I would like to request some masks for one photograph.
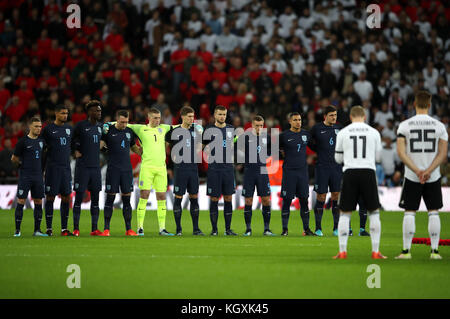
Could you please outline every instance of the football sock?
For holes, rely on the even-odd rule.
[[[324,202],[320,201],[317,200],[315,206],[314,210],[315,216],[315,223],[316,221],[315,227],[316,225],[316,230],[321,230],[322,228],[321,224],[323,213]]]
[[[309,222],[310,216],[308,206],[308,200],[306,199],[300,199],[300,214],[302,221],[303,225],[303,229],[305,230],[309,229]]]
[[[67,202],[61,201],[60,207],[61,221],[61,228],[62,230],[66,230],[68,227],[69,209],[70,202]]]
[[[346,252],[347,250],[347,244],[348,240],[349,228],[350,215],[348,214],[341,214],[339,218],[338,227],[339,248],[340,253],[341,252]]]
[[[434,250],[438,250],[439,241],[440,237],[440,232],[441,226],[440,219],[439,215],[437,211],[432,211],[428,214],[429,216],[428,229],[430,237],[431,245],[431,249]]]
[[[21,224],[23,216],[23,209],[24,205],[17,203],[15,211],[15,221],[16,231],[20,231]]]
[[[372,243],[372,251],[374,252],[378,252],[379,250],[380,239],[381,233],[381,227],[380,216],[378,211],[374,211],[374,212],[369,213],[370,227],[370,235]]]
[[[283,230],[288,230],[288,225],[290,213],[290,209],[291,201],[293,200],[283,199],[282,206],[282,211],[281,215],[282,219],[282,226]]]
[[[199,230],[198,222],[199,220],[199,209],[198,198],[190,198],[190,212],[192,220],[193,226],[193,230],[195,231]]]
[[[211,199],[210,204],[210,218],[212,227],[212,231],[217,232],[218,211],[218,201],[212,201]]]
[[[338,201],[334,201],[336,200],[332,201],[332,206],[333,224],[333,230],[334,230],[338,229],[338,225],[340,217],[338,203]]]
[[[81,211],[81,204],[83,199],[84,193],[82,192],[76,192],[74,205],[73,208],[73,220],[74,228],[75,230],[79,230],[79,223]]]
[[[264,230],[269,230],[270,228],[271,209],[271,206],[263,206],[262,208],[262,212],[264,223]]]
[[[161,231],[165,229],[166,211],[166,200],[157,200],[157,215],[159,227],[160,232]]]
[[[367,217],[367,209],[363,208],[360,207],[359,211],[360,221],[360,228],[365,229],[366,225]]]
[[[226,231],[230,230],[231,229],[232,213],[232,202],[230,201],[225,201],[224,204],[224,211],[225,227]]]
[[[54,201],[45,200],[45,213],[46,223],[47,229],[52,229],[53,213],[53,207]]]
[[[115,194],[107,194],[107,195],[104,208],[104,229],[110,229],[110,222],[112,217],[113,211],[113,206],[115,198]]]
[[[244,210],[244,217],[246,226],[246,230],[250,230],[251,228],[252,210],[252,205],[245,205]]]
[[[146,210],[148,199],[146,199],[140,198],[139,201],[137,209],[137,216],[138,228],[143,228],[146,211]]]
[[[403,250],[408,250],[408,252],[411,248],[412,242],[415,232],[415,213],[413,212],[405,212],[403,220]]]
[[[126,196],[122,195],[123,209],[123,216],[125,223],[126,229],[127,231],[131,229],[132,210],[132,208],[130,202],[130,196]]]
[[[91,231],[94,231],[98,229],[99,209],[99,193],[97,192],[91,192],[91,205],[90,209],[91,215]]]
[[[35,202],[34,213],[34,231],[40,231],[40,227],[42,218],[42,204],[36,204]]]
[[[182,198],[175,197],[173,209],[174,219],[175,219],[177,232],[180,231],[181,231],[182,227],[181,226],[181,220],[182,210],[181,206]]]

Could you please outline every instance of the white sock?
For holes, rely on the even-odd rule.
[[[346,252],[347,250],[347,244],[349,231],[349,227],[350,215],[348,214],[341,214],[339,219],[338,228],[339,247],[339,251],[342,252]]]
[[[429,216],[428,229],[431,241],[431,249],[436,250],[438,249],[440,236],[440,227],[441,229],[440,219],[439,215],[437,211],[436,211],[429,212]]]
[[[406,212],[404,213],[403,224],[403,249],[405,250],[409,250],[411,249],[412,241],[413,238],[415,233],[415,213],[413,212]]]
[[[380,239],[381,233],[381,225],[379,213],[378,211],[374,211],[369,213],[370,227],[370,235],[372,243],[372,251],[374,252],[378,252],[379,250]]]

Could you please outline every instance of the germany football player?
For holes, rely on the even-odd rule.
[[[66,123],[68,118],[69,111],[67,106],[63,105],[57,105],[55,109],[55,120],[44,128],[41,135],[45,142],[46,146],[45,186],[46,199],[45,202],[45,215],[47,227],[47,234],[51,237],[53,233],[52,228],[54,201],[57,195],[61,195],[60,213],[61,221],[61,236],[70,236],[74,235],[68,229],[69,210],[72,190],[72,178],[70,164],[71,147],[73,132],[72,127]]]
[[[202,138],[202,142],[208,155],[207,191],[207,195],[210,196],[210,219],[212,227],[211,236],[218,236],[217,224],[218,218],[218,203],[219,199],[223,194],[224,202],[225,236],[238,236],[231,228],[232,214],[232,196],[235,192],[234,163],[233,155],[234,151],[234,128],[225,122],[227,115],[227,109],[223,106],[219,105],[215,107],[214,116],[215,123],[206,127]]]
[[[257,195],[261,197],[262,205],[262,213],[264,224],[263,236],[274,236],[270,229],[271,207],[270,196],[271,192],[269,178],[267,173],[266,160],[270,156],[271,138],[264,129],[264,117],[257,115],[252,120],[252,128],[238,138],[237,143],[238,153],[244,153],[244,183],[242,193],[245,198],[244,217],[246,228],[244,236],[252,236],[252,230],[251,224],[252,218],[252,212],[253,198],[255,187],[257,191]]]
[[[99,236],[103,233],[98,229],[99,209],[99,193],[102,188],[100,161],[100,142],[102,135],[102,123],[100,123],[102,109],[100,101],[92,100],[86,104],[85,109],[88,115],[87,119],[77,123],[74,129],[74,135],[72,141],[72,147],[75,153],[76,163],[74,180],[75,202],[73,207],[74,235],[79,237],[79,223],[81,211],[81,204],[86,190],[90,190],[91,202],[90,210],[91,216],[91,236]]]
[[[29,193],[31,190],[31,196],[34,202],[34,231],[33,236],[48,237],[48,235],[41,232],[40,227],[42,216],[42,199],[44,196],[44,184],[42,174],[42,156],[44,145],[44,140],[39,137],[42,126],[41,120],[37,117],[32,117],[28,124],[29,131],[28,135],[19,140],[10,161],[19,166],[19,177],[17,195],[18,200],[15,212],[15,225],[16,229],[14,235],[16,237],[20,237],[21,233],[20,229],[23,216],[23,208]]]
[[[129,113],[125,110],[119,110],[116,115],[116,125],[104,126],[102,138],[107,148],[108,165],[106,175],[106,197],[104,209],[104,227],[103,236],[110,236],[110,223],[113,212],[113,207],[115,198],[120,188],[123,207],[123,217],[125,222],[126,232],[126,236],[138,236],[131,228],[132,210],[130,202],[130,197],[133,190],[133,176],[132,167],[130,159],[130,149],[138,155],[142,155],[142,150],[135,143],[135,135],[133,131],[127,127],[129,118]]]
[[[201,140],[203,129],[201,125],[194,123],[194,109],[188,106],[184,106],[180,111],[182,122],[181,126],[174,128],[166,135],[166,139],[172,146],[171,158],[174,163],[174,192],[175,196],[174,203],[173,212],[176,225],[176,235],[181,237],[182,233],[181,219],[182,213],[182,199],[187,190],[189,194],[190,206],[190,210],[193,226],[193,236],[203,236],[204,234],[198,226],[199,216],[198,194],[199,188],[198,165],[201,161]]]
[[[444,124],[428,115],[431,104],[431,94],[426,91],[420,91],[416,94],[414,103],[416,115],[402,122],[398,128],[397,151],[400,158],[405,165],[405,177],[399,206],[405,210],[403,222],[403,251],[396,259],[411,259],[411,246],[415,231],[415,213],[419,208],[422,197],[424,201],[428,212],[428,228],[431,244],[431,252],[430,259],[442,259],[438,250],[441,226],[438,210],[442,208],[443,204],[441,185],[440,165],[446,161],[448,148],[448,135]]]

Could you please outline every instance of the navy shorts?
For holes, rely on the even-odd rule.
[[[316,166],[315,173],[315,181],[314,190],[319,194],[324,194],[328,193],[328,186],[330,192],[340,192],[341,183],[342,179],[342,167],[324,167]]]
[[[131,170],[127,171],[122,171],[116,168],[108,168],[106,175],[106,184],[105,193],[119,193],[119,187],[120,185],[120,190],[122,194],[127,194],[133,192],[133,173]]]
[[[183,196],[186,192],[186,191],[190,194],[198,194],[199,190],[199,179],[197,170],[193,170],[176,168],[174,174],[174,194],[176,195]]]
[[[26,199],[30,190],[31,192],[31,197],[34,199],[42,199],[44,196],[44,183],[42,175],[28,176],[24,176],[20,174],[18,183],[17,194],[18,199]]]
[[[233,169],[217,170],[213,170],[209,169],[207,175],[207,195],[213,197],[219,197],[222,195],[231,195],[235,193],[236,183],[235,185],[234,171]]]
[[[45,173],[45,194],[51,196],[55,196],[59,194],[66,196],[71,194],[72,190],[72,179],[71,172],[70,168],[63,167],[59,166],[47,166]]]
[[[283,169],[282,182],[281,192],[282,198],[288,199],[292,199],[296,197],[304,199],[309,197],[309,177],[307,169]]]
[[[74,190],[77,192],[84,192],[87,190],[95,192],[101,191],[102,187],[101,175],[101,171],[99,167],[92,167],[88,168],[82,167],[75,167]]]
[[[261,174],[260,168],[254,169],[250,169],[246,168],[244,172],[244,180],[242,194],[245,197],[253,197],[254,191],[256,186],[257,191],[257,195],[262,197],[266,196],[270,196],[271,191],[270,186],[269,178],[267,174]]]

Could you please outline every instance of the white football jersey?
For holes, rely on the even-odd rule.
[[[439,138],[448,141],[448,135],[444,124],[428,115],[421,115],[416,115],[400,123],[399,127],[397,131],[397,136],[406,138],[406,154],[414,163],[419,169],[424,170],[428,168],[438,153]],[[416,174],[405,165],[405,177],[414,182],[420,182],[420,181]],[[432,173],[427,183],[431,183],[436,181],[441,177],[439,165]]]
[[[364,123],[355,122],[340,130],[337,135],[335,153],[343,155],[343,171],[350,169],[371,169],[376,170],[376,162],[380,162],[380,156],[382,148],[380,135],[377,130]]]

